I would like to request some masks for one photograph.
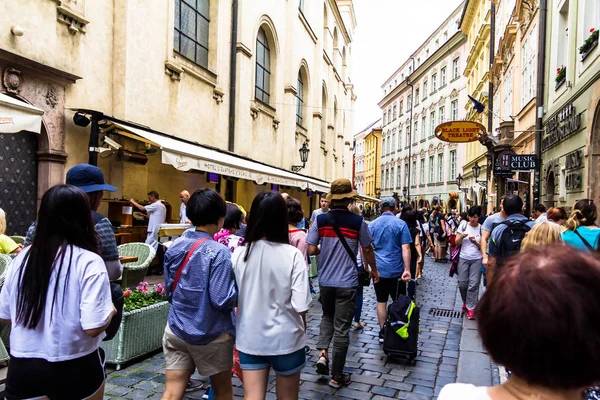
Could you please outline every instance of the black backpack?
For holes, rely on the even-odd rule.
[[[514,221],[505,221],[499,224],[506,226],[499,239],[497,245],[497,253],[496,258],[503,260],[515,254],[519,253],[523,239],[525,238],[527,232],[529,232],[531,228],[527,224],[528,221],[512,220]]]

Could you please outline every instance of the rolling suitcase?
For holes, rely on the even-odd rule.
[[[397,300],[390,304],[388,308],[388,316],[384,328],[384,334],[383,351],[388,357],[405,359],[409,364],[417,357],[419,328],[420,309],[416,305],[408,296],[399,295]]]

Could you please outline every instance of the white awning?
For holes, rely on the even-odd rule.
[[[358,198],[359,200],[366,201],[375,202],[379,203],[381,200],[377,198],[375,198],[368,196],[360,194],[359,193]]]
[[[329,192],[330,187],[327,182],[307,177],[288,171],[250,160],[238,156],[232,153],[211,149],[200,145],[184,141],[172,136],[151,132],[122,123],[113,122],[112,123],[120,134],[151,144],[161,149],[163,163],[173,166],[177,170],[183,171],[198,170],[253,181],[257,184],[261,185],[265,183],[296,187],[304,190],[308,189],[321,192]]]
[[[45,111],[21,101],[0,93],[0,133],[16,133],[22,131],[28,131],[40,134],[41,129],[42,117]]]

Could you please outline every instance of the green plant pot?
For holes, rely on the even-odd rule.
[[[118,371],[122,364],[129,361],[152,352],[158,349],[162,348],[162,339],[167,322],[170,308],[170,302],[164,301],[143,308],[123,313],[123,318],[119,329],[115,337],[111,340],[106,342],[102,342],[101,346],[106,353],[106,363],[111,364],[115,364]]]
[[[598,44],[598,40],[597,39],[592,42],[592,43],[586,50],[581,53],[581,61],[585,60],[592,51],[596,48]]]

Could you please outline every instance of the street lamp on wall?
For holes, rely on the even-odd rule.
[[[472,167],[473,173],[474,178],[475,176],[475,183],[477,183],[481,185],[483,187],[487,187],[487,182],[478,181],[479,175],[480,177],[481,168],[478,164],[478,162],[476,162],[474,166]]]
[[[308,159],[309,153],[310,151],[307,146],[307,145],[306,141],[299,150],[300,158],[302,165],[292,165],[291,170],[294,172],[298,172],[304,168],[306,163]]]
[[[456,180],[458,188],[459,191],[463,191],[466,194],[468,192],[468,188],[461,188],[462,183],[464,179],[460,173],[456,178]]]

